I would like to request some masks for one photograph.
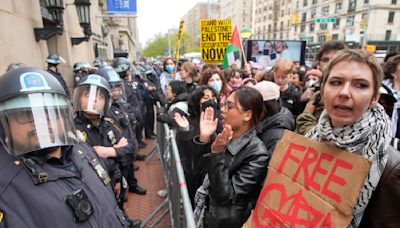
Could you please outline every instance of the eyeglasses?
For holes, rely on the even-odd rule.
[[[241,112],[243,111],[235,104],[231,102],[227,102],[223,104],[222,104],[221,108],[224,108],[228,110],[228,111],[232,109],[236,109]]]
[[[13,116],[16,120],[18,123],[23,124],[31,123],[34,121],[34,117],[32,111],[30,110],[20,110],[10,113],[10,116]],[[58,119],[60,118],[60,114],[58,111],[54,110],[55,117]],[[45,109],[47,120],[49,120],[50,119],[49,110]]]

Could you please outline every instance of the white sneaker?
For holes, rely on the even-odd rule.
[[[163,198],[167,197],[168,193],[168,190],[166,189],[161,189],[163,190],[159,190],[157,193],[157,195]]]

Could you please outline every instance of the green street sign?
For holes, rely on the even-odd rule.
[[[336,18],[316,18],[315,21],[315,23],[336,23]]]

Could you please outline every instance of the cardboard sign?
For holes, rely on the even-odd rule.
[[[346,227],[351,221],[353,208],[357,201],[362,186],[371,166],[371,162],[363,157],[304,137],[286,130],[284,135],[276,147],[269,165],[268,174],[256,206],[244,227]]]
[[[209,19],[205,20],[200,20],[200,45],[202,57],[207,64],[218,64],[222,63],[224,56],[225,50],[228,44],[232,34],[232,26],[231,19]]]

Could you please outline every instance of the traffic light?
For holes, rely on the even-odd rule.
[[[365,30],[366,25],[366,21],[365,18],[362,18],[360,22],[360,28],[361,30]]]

